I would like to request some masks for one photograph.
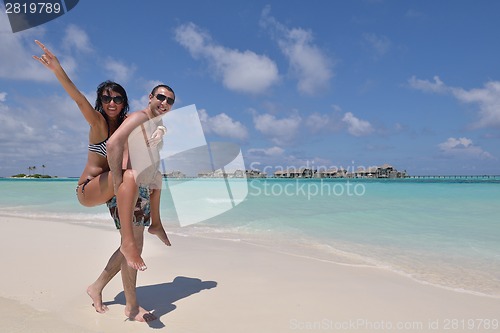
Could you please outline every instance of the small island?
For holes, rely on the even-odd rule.
[[[57,176],[53,176],[47,175],[37,174],[27,175],[23,173],[20,174],[14,175],[13,175],[9,178],[29,178],[40,179],[53,178],[57,178]]]
[[[36,170],[38,168],[35,166],[31,166],[27,167],[29,173],[28,174],[22,173],[10,176],[10,178],[29,178],[40,179],[53,178],[57,178],[57,176],[52,176],[45,174],[36,173],[32,173],[32,171]],[[42,163],[41,167],[45,172],[46,165]]]

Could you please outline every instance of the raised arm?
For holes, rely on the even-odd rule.
[[[68,76],[62,67],[57,58],[46,46],[36,39],[35,42],[44,52],[40,57],[34,56],[32,57],[54,73],[56,77],[69,96],[74,100],[90,126],[96,125],[100,120],[101,116],[92,106],[86,98],[77,88]]]

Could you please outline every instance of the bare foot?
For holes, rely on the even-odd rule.
[[[130,319],[128,320],[143,322],[149,322],[157,319],[157,317],[152,313],[146,310],[139,306],[137,309],[133,309],[131,310],[125,309],[125,315]]]
[[[108,307],[102,303],[102,295],[100,291],[95,289],[92,285],[87,288],[87,293],[91,298],[93,302],[92,305],[98,313],[104,313],[108,311]]]
[[[156,235],[165,245],[170,246],[171,246],[171,244],[165,231],[161,223],[158,225],[152,225],[148,228],[148,232],[151,234]]]
[[[143,271],[147,269],[147,267],[140,255],[135,244],[132,244],[128,245],[124,243],[120,246],[120,251],[124,256],[127,261],[127,264],[132,268],[138,270]]]

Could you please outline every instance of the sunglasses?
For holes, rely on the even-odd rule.
[[[165,96],[166,95],[161,94],[157,94],[155,97],[160,101],[162,102],[166,100],[167,100],[167,104],[172,105],[174,104],[175,100],[173,98]]]
[[[112,101],[116,104],[121,104],[124,102],[124,98],[121,96],[117,96],[113,97],[106,95],[102,95],[101,97],[101,101],[106,104],[110,103]]]

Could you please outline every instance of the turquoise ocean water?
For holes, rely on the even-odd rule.
[[[276,179],[248,180],[248,194],[243,202],[227,212],[199,223],[181,227],[178,222],[173,200],[167,186],[162,193],[162,220],[168,232],[189,237],[205,237],[252,243],[295,255],[342,264],[380,267],[408,277],[420,282],[458,291],[500,298],[500,177],[481,179],[470,179],[339,180],[282,180]],[[114,228],[105,206],[86,208],[78,203],[75,193],[76,179],[26,180],[0,179],[0,219],[7,224],[9,216],[27,217],[64,223],[76,223],[93,227]],[[216,206],[225,202],[206,197],[209,204]],[[199,181],[198,187],[212,186],[210,181]]]

